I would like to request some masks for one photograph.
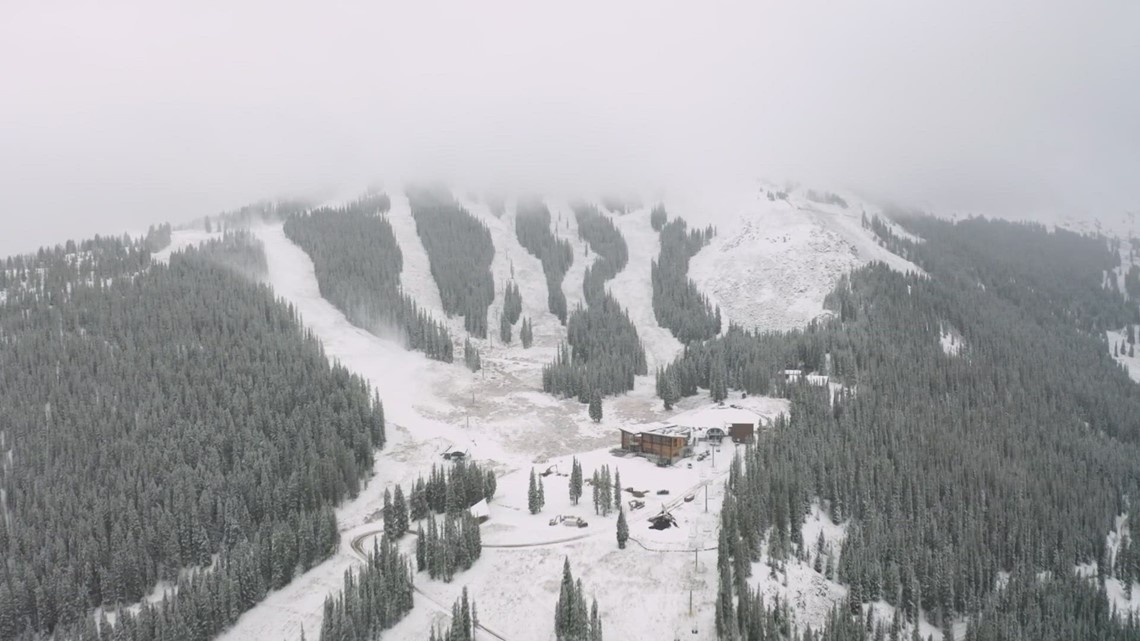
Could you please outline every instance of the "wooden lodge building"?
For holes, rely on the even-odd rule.
[[[693,442],[692,430],[674,425],[658,423],[645,425],[637,428],[621,428],[621,448],[626,451],[642,455],[664,464],[672,464],[684,457],[691,455]]]

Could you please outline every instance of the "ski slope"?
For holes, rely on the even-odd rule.
[[[649,374],[653,375],[657,368],[670,364],[683,351],[683,346],[668,330],[658,324],[652,303],[651,263],[658,258],[660,251],[660,236],[651,226],[649,220],[650,208],[643,208],[627,214],[612,217],[613,221],[625,240],[630,260],[623,270],[607,283],[607,289],[629,314],[645,349]]]

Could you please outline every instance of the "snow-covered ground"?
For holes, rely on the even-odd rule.
[[[690,275],[699,288],[719,305],[725,318],[743,327],[770,330],[785,330],[800,327],[824,313],[823,301],[841,276],[871,261],[880,261],[897,270],[922,273],[918,267],[882,248],[871,230],[862,227],[863,212],[869,218],[880,210],[845,193],[849,207],[814,202],[793,191],[786,199],[768,200],[765,189],[754,188],[720,204],[720,212],[702,213],[701,206],[688,203],[675,209],[666,201],[670,215],[679,214],[692,224],[707,221],[717,225],[717,236],[691,260]]]
[[[959,333],[951,327],[943,325],[940,331],[940,344],[944,353],[950,356],[958,356],[961,352],[963,346],[962,339]]]
[[[569,556],[576,572],[598,597],[611,638],[663,638],[688,625],[688,585],[695,580],[705,588],[695,593],[696,616],[704,635],[690,638],[711,638],[715,553],[703,552],[701,570],[693,579],[689,537],[693,522],[701,539],[715,545],[714,531],[728,460],[726,451],[717,457],[718,470],[711,470],[712,458],[693,466],[661,469],[641,459],[623,459],[609,453],[620,442],[617,427],[669,418],[654,396],[652,377],[642,377],[633,393],[605,401],[605,419],[599,424],[590,423],[582,404],[545,395],[539,388],[541,365],[549,360],[565,331],[545,309],[545,283],[539,263],[514,242],[513,216],[496,219],[474,206],[472,212],[489,224],[496,247],[495,276],[513,269],[524,298],[524,311],[535,319],[536,346],[526,351],[515,340],[509,347],[492,340],[481,341],[485,370],[473,375],[459,364],[440,364],[353,325],[319,295],[311,260],[285,236],[279,223],[254,228],[266,249],[270,283],[277,294],[297,308],[305,325],[321,340],[328,355],[375,385],[386,407],[389,441],[377,458],[373,478],[358,497],[337,508],[343,543],[336,555],[267,597],[222,637],[226,639],[299,638],[302,625],[308,638],[317,632],[324,598],[340,589],[343,572],[358,562],[350,542],[379,528],[376,517],[384,488],[396,483],[406,484],[442,460],[439,453],[448,448],[464,450],[499,473],[499,496],[492,504],[492,521],[484,526],[485,557],[450,585],[417,576],[417,584],[426,596],[405,620],[385,635],[392,639],[422,639],[432,623],[444,616],[431,600],[447,608],[465,584],[477,602],[482,623],[511,639],[544,639],[552,636],[552,616],[563,556]],[[621,471],[623,485],[651,491],[647,507],[630,515],[631,536],[640,542],[618,552],[614,538],[615,514],[605,519],[591,515],[588,491],[582,506],[569,507],[565,477],[546,476],[546,510],[534,517],[525,511],[526,478],[532,466],[541,471],[553,465],[569,470],[568,456],[578,452],[588,477],[603,462]],[[678,616],[663,618],[621,606],[631,591],[654,595]],[[667,500],[683,527],[659,533],[648,529],[644,519],[654,507]],[[591,523],[582,531],[546,524],[555,513],[582,513]],[[783,401],[755,399],[769,420],[787,408]],[[707,398],[684,399],[674,413],[707,405]],[[418,248],[403,246],[406,267]],[[684,502],[686,491],[700,493],[700,501]],[[709,515],[702,512],[705,486],[709,494]],[[586,538],[554,543],[581,534]],[[408,290],[427,285],[408,282]]]
[[[1107,331],[1106,335],[1108,341],[1107,348],[1117,362],[1125,367],[1130,377],[1136,382],[1140,382],[1140,355],[1136,354],[1135,346],[1128,343],[1126,331]],[[1121,343],[1125,349],[1120,350]],[[1140,334],[1140,326],[1136,331]]]

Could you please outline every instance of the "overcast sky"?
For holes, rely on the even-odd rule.
[[[399,2],[68,2],[4,0],[0,30],[0,256],[65,239],[212,214],[261,197],[361,185],[372,179],[437,173],[476,182],[582,190],[667,184],[712,185],[721,177],[798,178],[940,207],[1022,215],[1053,213],[1094,215],[1140,209],[1140,3],[1130,1],[778,2]]]

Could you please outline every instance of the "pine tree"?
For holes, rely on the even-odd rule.
[[[385,536],[389,538],[394,538],[393,533],[398,526],[395,519],[395,512],[392,501],[392,496],[389,489],[385,488],[383,496],[382,511],[382,517],[384,525]]]
[[[573,604],[576,599],[575,584],[570,567],[568,557],[564,557],[564,563],[560,591],[555,610],[555,630],[556,638],[560,641],[571,639],[573,624]]]
[[[569,496],[573,505],[577,505],[582,494],[582,484],[583,482],[581,464],[575,456],[572,461],[572,468],[569,480]]]
[[[407,531],[409,526],[407,505],[401,485],[396,485],[393,498],[392,506],[396,528],[390,534],[390,538],[397,540],[403,536]],[[389,524],[385,523],[386,533]]]
[[[595,515],[600,514],[600,474],[598,470],[595,470],[592,476],[591,482],[593,506],[595,510]]]
[[[668,368],[663,375],[663,390],[662,399],[666,410],[672,410],[674,406],[680,398],[680,392],[674,375],[671,368]]]
[[[588,637],[589,641],[603,641],[602,623],[600,619],[597,600],[593,598],[590,614],[590,618],[589,633]]]
[[[614,509],[621,509],[622,501],[622,495],[621,497],[622,490],[620,476],[620,470],[615,471],[613,486],[613,505]]]
[[[596,423],[600,422],[603,416],[602,409],[601,395],[596,389],[591,393],[588,410],[591,420]]]
[[[483,493],[484,498],[488,503],[492,501],[497,489],[497,478],[492,470],[487,470],[484,475],[483,489]]]
[[[533,467],[531,469],[529,478],[528,501],[528,508],[531,514],[537,514],[541,508],[538,491],[538,487]]]
[[[533,343],[533,330],[530,318],[524,318],[519,333],[521,343],[524,348],[530,348]]]
[[[512,339],[512,327],[505,313],[500,315],[500,340],[505,345],[509,345]]]
[[[625,549],[629,534],[628,526],[624,510],[619,508],[619,514],[617,522],[617,540],[619,549]]]
[[[538,504],[540,511],[545,505],[545,499],[543,479],[541,475],[538,478],[538,491],[537,496],[538,500]]]

